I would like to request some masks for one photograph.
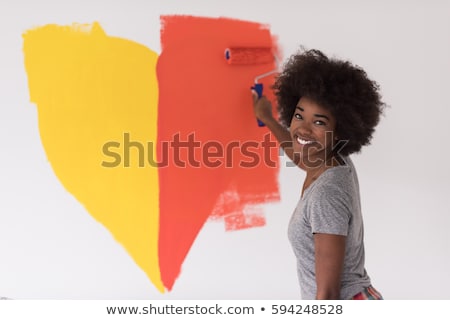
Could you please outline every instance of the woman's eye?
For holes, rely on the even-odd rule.
[[[299,113],[295,113],[294,116],[296,119],[302,119],[301,115]]]
[[[314,122],[318,125],[325,125],[325,122],[318,120]]]

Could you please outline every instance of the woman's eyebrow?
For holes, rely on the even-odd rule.
[[[325,115],[319,114],[314,114],[314,116],[320,118],[324,118],[328,120],[329,120],[329,117]]]
[[[320,118],[324,118],[328,120],[329,120],[329,117],[325,115],[319,114],[314,114],[315,117]],[[304,109],[302,107],[298,106],[296,106],[296,109],[298,109],[303,112],[304,112]]]

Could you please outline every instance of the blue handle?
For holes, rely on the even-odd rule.
[[[253,87],[252,88],[257,94],[259,99],[260,98],[262,97],[263,89],[263,84],[261,83],[255,83]]]
[[[253,89],[257,94],[259,99],[260,98],[262,97],[263,89],[263,84],[261,83],[255,83],[253,87],[250,88]],[[261,127],[265,126],[265,124],[261,121],[258,118],[257,120],[258,126]]]

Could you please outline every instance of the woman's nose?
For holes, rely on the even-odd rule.
[[[299,124],[298,129],[299,133],[302,135],[307,137],[310,136],[312,131],[310,126],[306,123],[303,120],[303,122]]]

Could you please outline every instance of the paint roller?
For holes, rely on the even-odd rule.
[[[276,68],[263,74],[259,75],[255,78],[254,84],[251,88],[256,92],[259,98],[261,98],[263,93],[263,84],[258,82],[261,79],[268,76],[278,72],[278,61],[276,57],[273,53],[272,48],[268,47],[255,47],[251,48],[245,47],[233,47],[225,49],[225,58],[229,65],[246,65],[263,64],[267,64],[271,63],[275,61]],[[257,119],[258,123],[260,127],[264,126],[264,123]]]

